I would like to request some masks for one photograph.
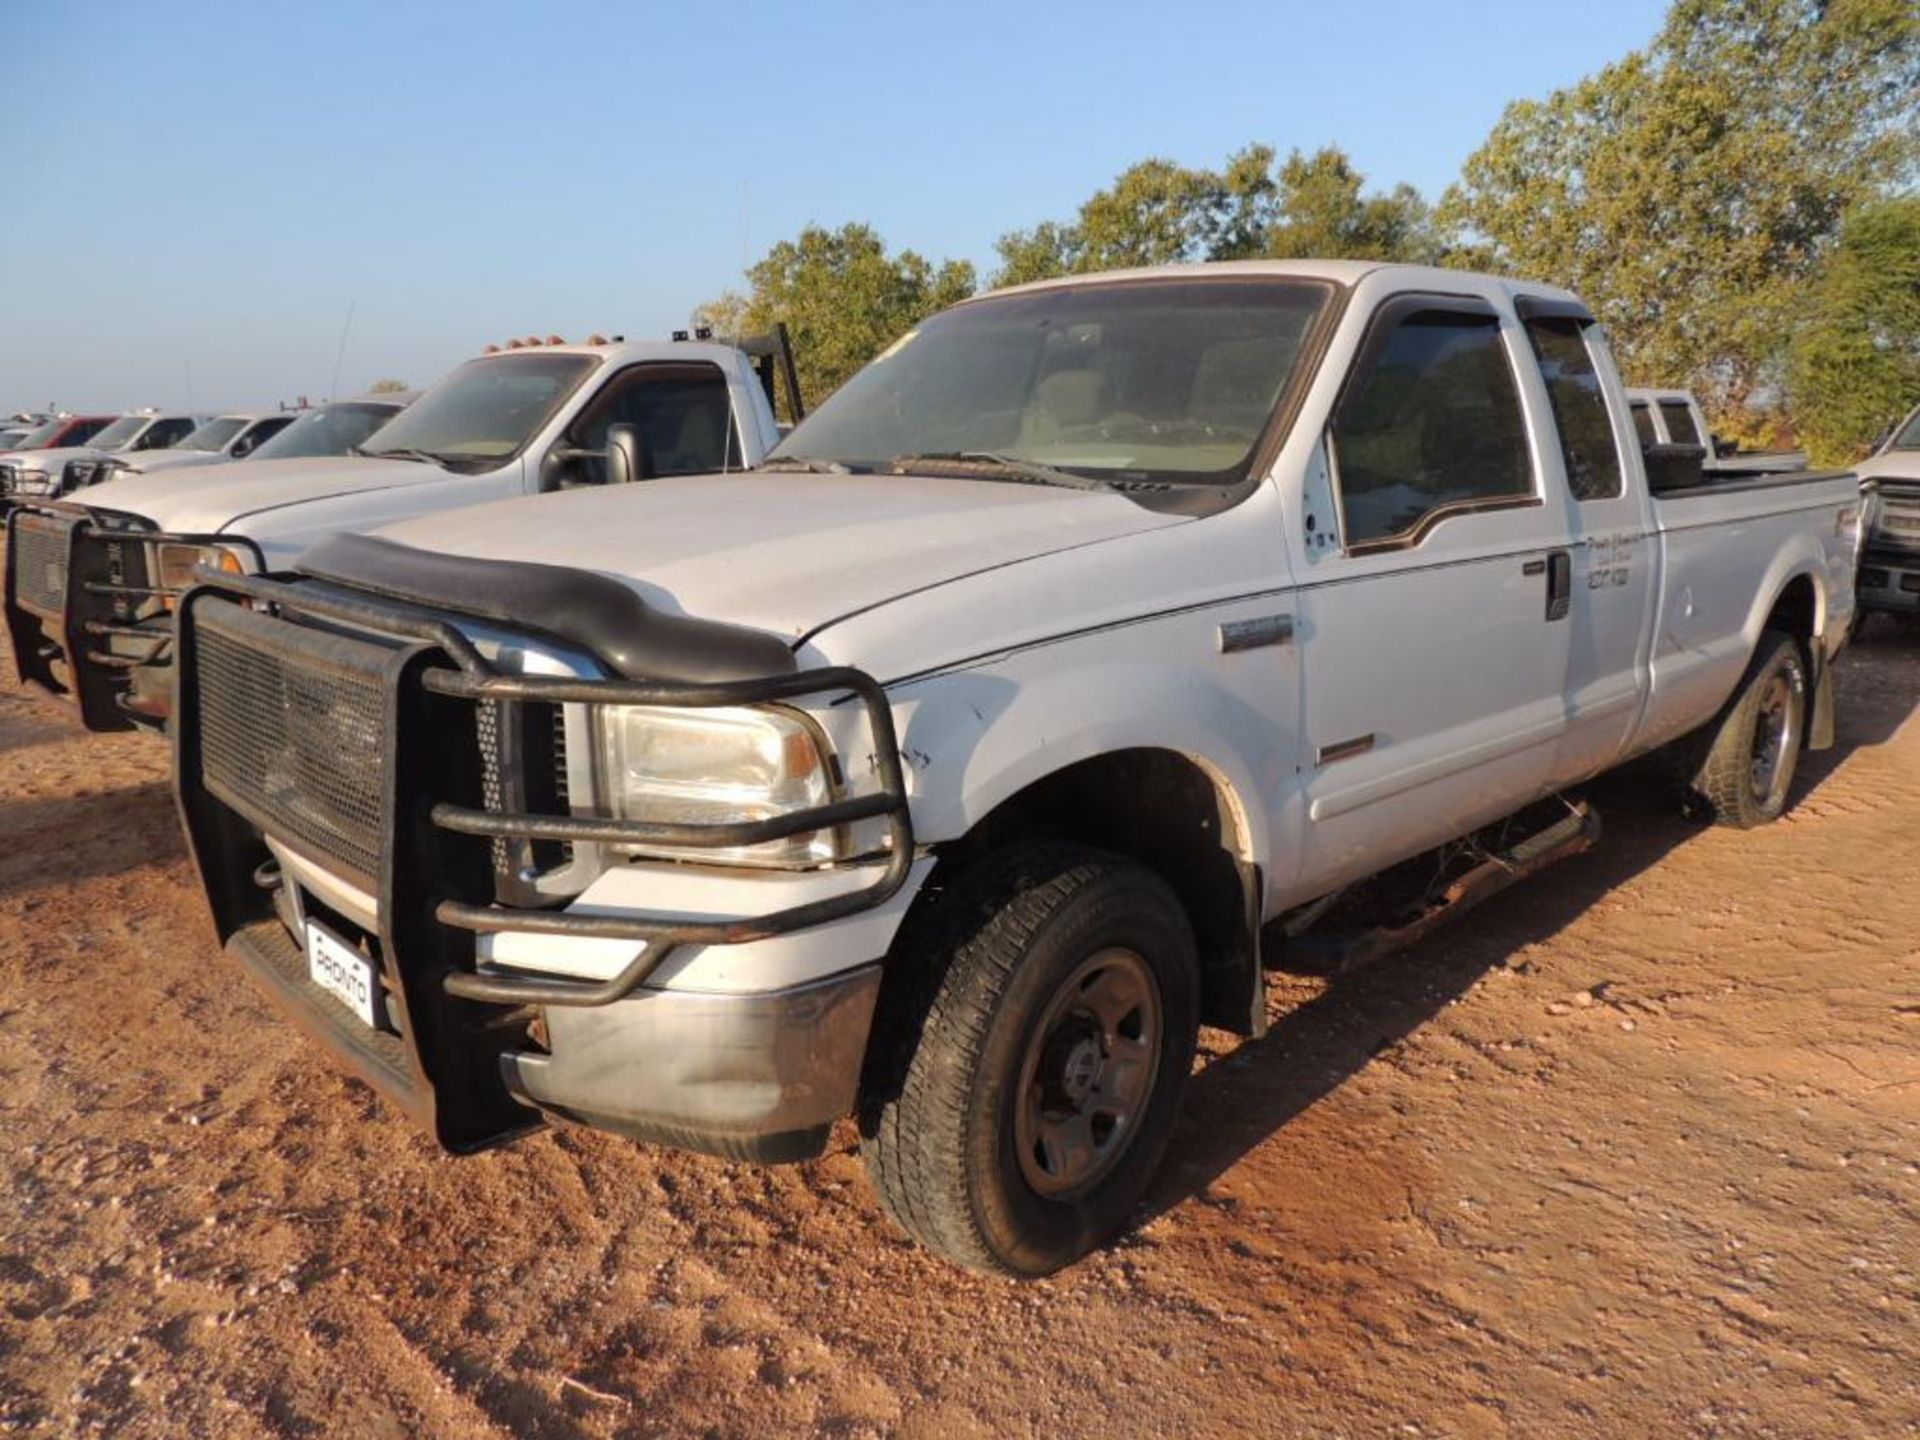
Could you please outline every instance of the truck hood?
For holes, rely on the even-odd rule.
[[[528,561],[598,571],[619,580],[667,611],[765,629],[794,641],[837,620],[907,594],[1044,555],[1182,523],[1185,517],[1152,512],[1117,494],[992,481],[883,476],[750,473],[661,479],[612,490],[582,490],[481,505],[386,527],[378,535],[419,548],[489,559]]]
[[[213,463],[226,463],[228,459],[224,452],[169,450],[149,451],[136,458],[121,457],[132,474],[146,474]]]
[[[23,469],[42,470],[56,476],[68,461],[81,458],[97,458],[105,453],[89,447],[60,447],[30,451],[9,452],[8,459],[20,462]]]
[[[191,466],[116,478],[81,492],[74,498],[88,507],[136,515],[170,532],[211,535],[246,517],[311,500],[442,480],[449,474],[438,466],[419,462],[347,456],[233,462],[212,466]]]
[[[1852,468],[1862,479],[1892,482],[1920,483],[1920,450],[1889,450]]]

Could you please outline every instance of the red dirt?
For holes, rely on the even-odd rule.
[[[1840,749],[1809,760],[1788,819],[1750,835],[1687,826],[1644,776],[1596,786],[1606,840],[1406,953],[1339,985],[1282,978],[1263,1043],[1211,1042],[1150,1214],[1124,1241],[1053,1280],[1021,1286],[955,1272],[893,1231],[865,1187],[848,1128],[821,1162],[765,1171],[567,1129],[470,1160],[448,1159],[283,1022],[217,952],[173,821],[163,746],[142,736],[86,737],[60,710],[8,691],[0,707],[0,1430],[144,1435],[1121,1434],[1882,1436],[1920,1433],[1920,730],[1920,635],[1873,628],[1843,663]]]

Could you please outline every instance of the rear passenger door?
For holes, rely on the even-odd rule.
[[[1569,633],[1564,603],[1569,570],[1563,505],[1547,502],[1537,444],[1522,404],[1518,365],[1525,342],[1513,321],[1479,297],[1423,294],[1392,296],[1377,308],[1337,400],[1307,490],[1308,552],[1299,598],[1303,676],[1303,764],[1308,766],[1302,887],[1328,889],[1497,819],[1549,789],[1561,734]],[[1325,492],[1329,514],[1316,515],[1315,492]]]
[[[1567,728],[1555,763],[1557,783],[1571,783],[1608,767],[1625,746],[1646,690],[1654,599],[1654,538],[1648,496],[1627,484],[1627,449],[1637,444],[1637,431],[1600,330],[1583,306],[1523,296],[1515,303],[1546,392],[1556,442],[1546,458],[1556,484],[1571,503],[1571,593],[1567,620],[1569,648],[1565,694]]]

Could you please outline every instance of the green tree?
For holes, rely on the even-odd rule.
[[[1276,258],[1348,258],[1439,263],[1445,254],[1430,208],[1415,188],[1404,183],[1383,194],[1363,195],[1364,179],[1341,149],[1329,146],[1309,156],[1295,149],[1279,171],[1274,216],[1264,237],[1263,253]]]
[[[1799,423],[1799,436],[1817,463],[1844,464],[1859,460],[1882,430],[1920,400],[1920,195],[1907,195],[1859,208],[1846,218],[1838,245],[1810,287],[1805,317],[1793,333],[1788,368],[1788,398]]]
[[[724,336],[764,332],[782,321],[788,326],[807,404],[817,404],[895,339],[929,314],[972,295],[977,283],[972,264],[962,261],[931,262],[909,249],[890,256],[880,236],[869,226],[851,223],[834,230],[809,225],[795,239],[778,243],[748,272],[746,293],[730,293],[700,308],[695,318]]]
[[[1910,0],[1677,0],[1652,44],[1563,91],[1511,105],[1442,204],[1442,222],[1483,242],[1496,266],[1580,291],[1608,325],[1629,377],[1644,383],[1692,383],[1722,415],[1747,408],[1774,388],[1797,300],[1836,236],[1842,215],[1907,175],[1914,160],[1920,14]]]
[[[1429,208],[1412,187],[1403,185],[1384,195],[1363,195],[1364,179],[1343,152],[1331,146],[1308,156],[1296,150],[1277,168],[1274,148],[1255,143],[1234,154],[1220,170],[1186,168],[1161,157],[1138,162],[1083,203],[1072,222],[1051,221],[1003,236],[996,244],[1001,263],[993,281],[1002,286],[1055,276],[1133,266],[1264,257],[1368,258],[1437,262],[1444,253]]]
[[[412,388],[405,380],[394,378],[382,378],[374,382],[369,388],[369,394],[380,394],[403,393]]]

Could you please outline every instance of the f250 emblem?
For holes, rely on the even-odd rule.
[[[1587,543],[1590,558],[1587,587],[1590,591],[1608,588],[1626,587],[1631,581],[1632,554],[1638,543],[1638,536],[1626,533],[1595,537]]]

